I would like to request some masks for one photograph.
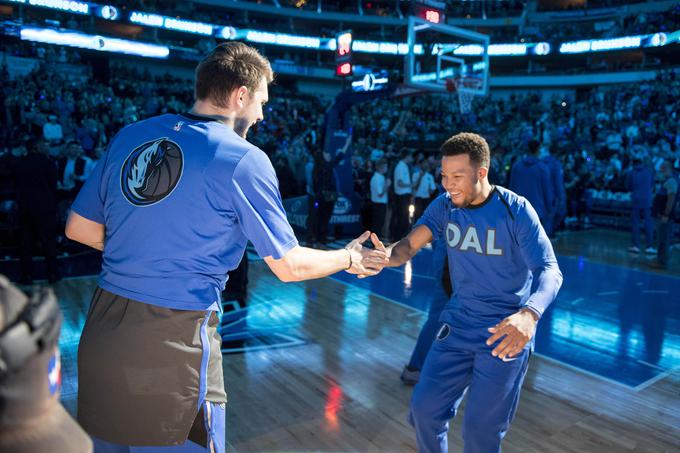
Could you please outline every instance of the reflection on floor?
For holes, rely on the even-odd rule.
[[[557,299],[542,318],[537,332],[536,353],[632,387],[640,387],[680,366],[680,278],[591,262],[583,258],[560,257],[559,261],[564,277],[564,284]],[[429,266],[431,252],[424,250],[411,263],[400,269],[391,269],[371,279],[359,280],[346,273],[337,274],[333,278],[359,287],[390,300],[421,310],[427,309],[431,287],[435,283]]]

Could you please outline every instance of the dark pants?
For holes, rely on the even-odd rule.
[[[317,201],[315,196],[307,194],[308,204],[308,215],[306,221],[306,227],[305,240],[310,243],[316,241],[315,234],[316,227],[318,214],[318,206]]]
[[[51,283],[59,279],[56,244],[57,224],[56,218],[57,214],[55,210],[36,211],[28,210],[21,210],[19,214],[21,238],[20,258],[21,266],[21,280],[28,282],[32,281],[32,263],[33,249],[38,239],[42,245],[43,253],[45,257],[47,277]]]
[[[335,203],[334,201],[327,201],[322,197],[316,197],[308,196],[309,204],[309,214],[307,220],[307,230],[306,237],[308,242],[325,242],[328,232],[328,225],[332,215]]]
[[[414,212],[413,221],[416,222],[422,215],[429,204],[430,202],[430,198],[421,198],[415,197],[414,209],[415,207]]]
[[[651,215],[651,207],[645,207],[633,204],[631,217],[632,239],[633,245],[639,247],[640,245],[640,217],[642,216],[644,220],[645,242],[647,247],[651,247],[653,243],[653,223]]]
[[[659,263],[664,267],[668,265],[670,251],[670,247],[673,234],[673,223],[671,219],[667,222],[663,222],[659,221],[657,226],[658,244],[658,253],[657,258]]]
[[[384,229],[387,210],[387,203],[372,203],[371,221],[371,225],[370,230],[374,233],[379,237],[383,237],[383,233]]]
[[[326,243],[329,230],[329,225],[333,212],[335,201],[327,201],[323,199],[319,201],[319,214],[318,219],[316,236],[319,242]]]
[[[395,195],[393,206],[393,218],[391,235],[391,239],[395,241],[399,240],[407,234],[410,228],[409,211],[409,207],[411,196],[410,194],[406,194],[402,195]]]

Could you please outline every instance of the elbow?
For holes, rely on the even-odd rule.
[[[282,273],[276,275],[279,279],[279,280],[285,283],[289,283],[301,281],[301,279],[292,273],[286,272]]]
[[[289,283],[302,281],[303,279],[298,271],[292,264],[284,260],[282,262],[283,266],[277,266],[276,268],[272,269],[279,280],[285,283]]]
[[[74,241],[77,241],[77,233],[70,222],[67,222],[64,233],[67,238]]]
[[[563,275],[561,271],[558,266],[555,265],[554,273],[555,277],[556,285],[558,291],[561,287],[563,283]]]

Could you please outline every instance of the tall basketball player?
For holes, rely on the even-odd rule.
[[[194,108],[183,114],[168,114],[141,121],[124,128],[116,137],[73,204],[66,232],[68,237],[103,251],[103,266],[79,346],[78,365],[79,377],[78,420],[93,438],[96,452],[193,451],[225,452],[225,397],[218,327],[221,296],[227,272],[238,265],[249,239],[280,280],[293,281],[322,277],[345,269],[353,274],[372,275],[371,263],[385,262],[385,252],[364,250],[360,244],[370,236],[367,232],[342,250],[321,251],[300,247],[284,213],[274,168],[264,153],[244,139],[249,128],[263,117],[262,107],[268,100],[268,84],[274,78],[269,62],[254,49],[236,41],[217,46],[196,68]]]
[[[410,233],[387,250],[390,266],[399,266],[409,260],[427,243],[443,236],[446,242],[453,293],[440,318],[441,323],[434,343],[428,354],[412,397],[409,421],[415,427],[419,452],[447,452],[448,421],[455,415],[466,389],[469,395],[463,426],[464,452],[496,453],[517,409],[520,391],[527,368],[537,322],[557,294],[562,282],[562,277],[550,242],[534,210],[527,200],[504,188],[490,185],[487,177],[490,159],[488,144],[480,135],[462,132],[450,138],[442,146],[442,183],[446,192],[433,201]]]

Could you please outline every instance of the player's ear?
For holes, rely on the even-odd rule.
[[[239,102],[243,103],[243,105],[247,104],[247,100],[250,95],[249,90],[246,86],[240,86],[238,90],[239,96]]]
[[[480,166],[478,170],[478,177],[481,181],[481,179],[485,179],[488,175],[488,168],[483,166]]]
[[[248,88],[245,86],[241,86],[232,91],[231,98],[231,104],[243,109],[247,102]]]

